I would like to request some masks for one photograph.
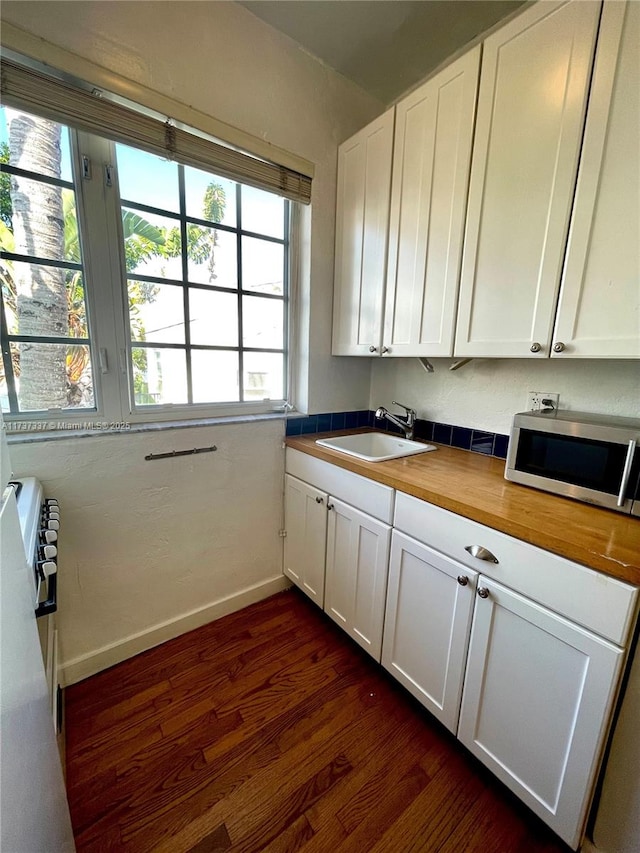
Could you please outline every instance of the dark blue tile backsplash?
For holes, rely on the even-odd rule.
[[[506,460],[509,436],[471,429],[463,426],[438,423],[417,418],[415,426],[415,437],[419,440],[430,441],[501,458]],[[373,411],[358,410],[345,412],[326,413],[302,417],[288,417],[286,427],[286,435],[291,436],[324,432],[343,429],[350,429],[368,426],[383,431],[399,433],[399,429],[389,422],[376,420]]]

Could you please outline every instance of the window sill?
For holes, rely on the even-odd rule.
[[[146,433],[167,430],[232,425],[278,420],[284,420],[286,416],[281,412],[270,413],[238,415],[185,420],[133,423],[117,427],[109,425],[96,424],[87,428],[82,424],[83,429],[21,430],[11,431],[5,421],[5,433],[9,444],[22,444],[49,441],[65,440],[71,438],[93,438],[108,435],[128,435],[138,433]]]

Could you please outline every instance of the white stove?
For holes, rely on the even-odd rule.
[[[56,499],[45,499],[42,484],[32,476],[11,481],[16,491],[18,515],[27,563],[33,567],[34,597],[34,607],[48,688],[51,713],[56,734],[60,734],[62,727],[62,716],[61,693],[57,678],[58,662],[58,635],[55,615],[58,607],[58,539],[60,527],[60,509]]]

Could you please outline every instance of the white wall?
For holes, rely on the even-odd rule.
[[[370,367],[359,360],[336,360],[330,356],[333,277],[333,252],[337,145],[380,113],[385,106],[302,50],[297,44],[233,2],[174,0],[170,2],[103,2],[56,0],[49,2],[20,2],[5,0],[1,8],[2,19],[132,80],[211,115],[268,142],[300,155],[315,164],[307,266],[311,283],[302,293],[300,399],[304,408],[314,412],[351,407],[356,394],[365,406]]]
[[[58,498],[61,509],[59,596],[61,602],[59,619],[62,666],[71,682],[141,650],[281,588],[281,549],[283,458],[283,423],[281,419],[231,425],[154,431],[10,445],[11,463],[16,476],[35,475],[42,481],[47,496]],[[145,462],[145,454],[216,445],[217,452]]]
[[[448,371],[453,359],[433,359],[434,373],[428,374],[417,359],[374,359],[369,407],[389,406],[394,399],[416,409],[419,417],[434,421],[508,434],[513,414],[526,409],[527,392],[534,390],[560,393],[560,407],[575,410],[640,418],[640,366],[637,361],[584,360],[528,360],[476,359],[455,371]]]
[[[202,621],[272,590],[274,576],[281,583],[281,559],[282,421],[243,425],[90,438],[11,446],[11,456],[16,473],[36,475],[60,500],[64,514],[62,604],[60,617],[62,661],[68,680],[74,680]],[[383,106],[233,2],[10,2],[2,3],[2,19],[122,75],[314,162],[312,211],[305,211],[303,262],[308,274],[301,295],[301,397],[311,411],[367,406],[370,365],[352,359],[350,364],[330,356],[337,145],[379,113]],[[143,462],[145,453],[211,444],[219,444],[218,453],[166,462]]]

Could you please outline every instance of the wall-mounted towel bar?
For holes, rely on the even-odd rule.
[[[163,459],[213,452],[217,450],[217,446],[213,445],[211,446],[203,447],[186,450],[182,450],[153,454],[154,453],[149,454],[144,457],[146,461],[153,461]]]

